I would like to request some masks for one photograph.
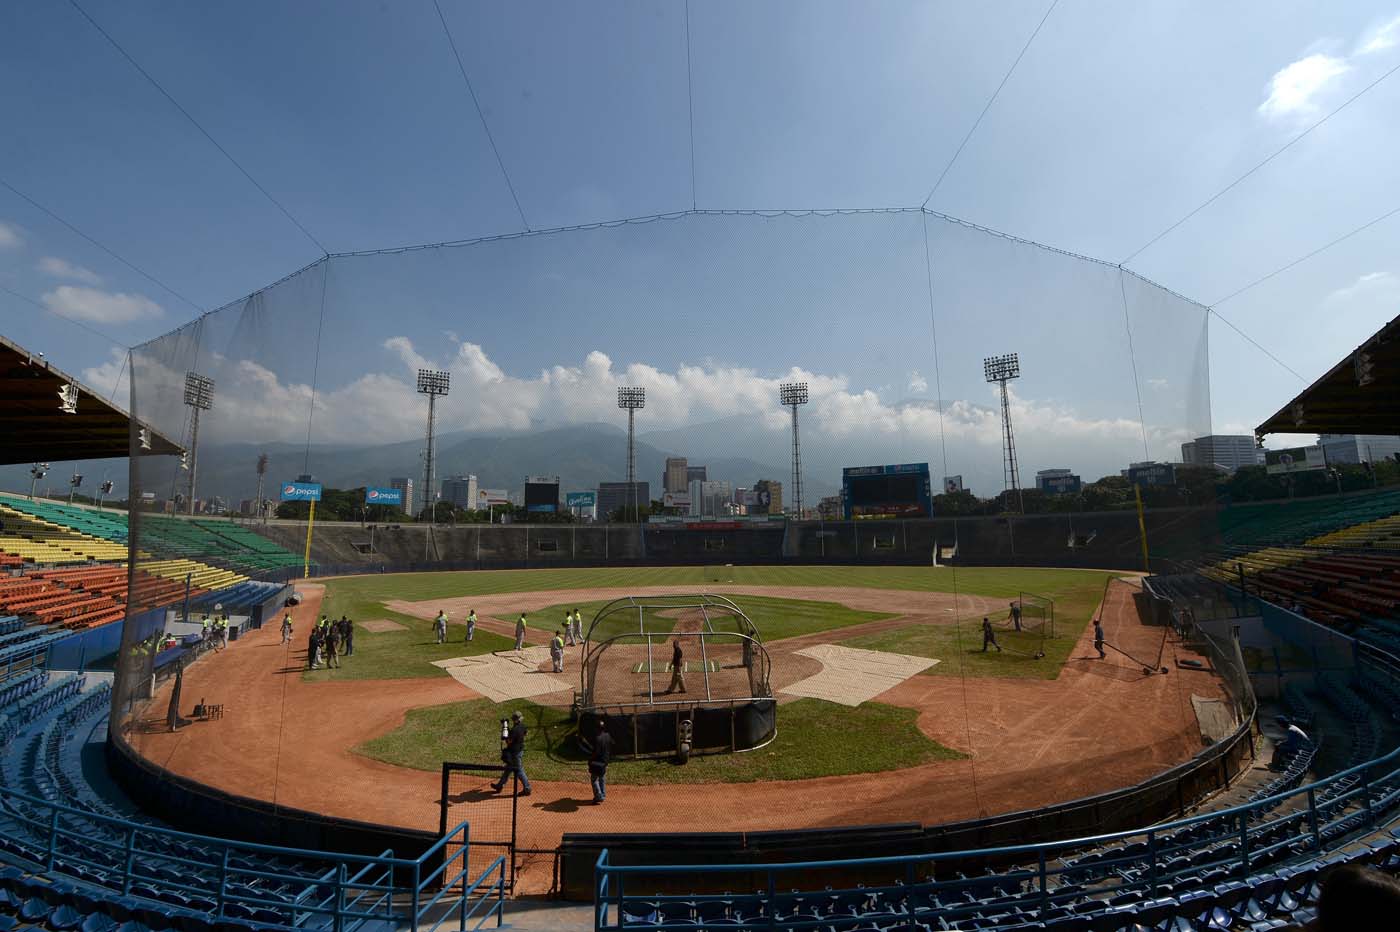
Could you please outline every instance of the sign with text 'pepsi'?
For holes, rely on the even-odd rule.
[[[321,501],[322,486],[318,483],[298,482],[285,482],[281,484],[280,501]]]
[[[378,488],[372,487],[365,490],[365,505],[373,505],[402,506],[403,500],[403,490],[395,488]]]

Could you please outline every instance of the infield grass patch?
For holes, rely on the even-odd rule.
[[[917,728],[917,711],[871,702],[854,709],[816,699],[801,699],[778,708],[778,737],[768,746],[754,751],[692,757],[684,766],[666,760],[614,761],[608,772],[609,784],[735,783],[798,779],[896,770],[941,760],[959,759],[966,756],[927,737]],[[576,781],[587,788],[586,754],[578,747],[567,710],[541,706],[523,699],[498,705],[483,699],[411,710],[401,728],[354,748],[355,752],[386,763],[438,773],[444,760],[484,763],[499,762],[499,720],[520,709],[529,725],[524,766],[531,780]]]

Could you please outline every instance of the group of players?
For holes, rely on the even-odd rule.
[[[571,611],[566,611],[563,626],[557,629],[549,645],[553,673],[562,673],[565,647],[582,646],[584,638],[582,626],[582,611],[576,608]],[[513,650],[518,651],[523,650],[528,626],[527,612],[521,612],[515,624]],[[437,645],[446,643],[448,620],[445,610],[440,610],[434,620],[434,628]],[[470,608],[466,622],[465,644],[473,641],[478,622],[477,613]]]

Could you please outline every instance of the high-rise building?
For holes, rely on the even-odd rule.
[[[727,506],[733,504],[733,489],[730,482],[717,480],[698,480],[690,482],[691,515],[707,517],[720,516],[729,513]]]
[[[1256,465],[1262,462],[1257,444],[1253,435],[1207,435],[1181,445],[1182,464],[1209,467],[1222,467],[1232,472],[1242,467]]]
[[[776,480],[760,480],[754,484],[753,495],[753,504],[749,513],[777,515],[783,513],[783,487],[781,482]]]
[[[1322,446],[1328,463],[1345,464],[1357,464],[1363,462],[1374,463],[1384,459],[1400,457],[1400,436],[1370,435],[1342,435],[1320,434],[1317,442]]]
[[[624,508],[631,508],[634,504],[641,509],[650,505],[649,483],[644,481],[635,483],[635,488],[625,482],[601,482],[598,487],[597,506],[598,521],[610,521],[614,513]]]
[[[474,475],[467,474],[445,478],[442,483],[442,499],[449,502],[455,507],[467,510],[474,510],[479,507],[478,484],[478,478]]]
[[[406,513],[411,515],[415,514],[414,501],[414,482],[412,478],[404,477],[396,477],[389,480],[389,487],[402,491],[402,510]]]
[[[707,480],[707,466],[693,466],[687,465],[686,472],[686,485],[687,489],[691,482]]]
[[[665,461],[665,470],[663,476],[662,492],[685,492],[688,488],[688,468],[687,459],[683,457],[668,457]]]

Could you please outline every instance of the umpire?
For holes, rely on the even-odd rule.
[[[505,765],[500,779],[491,786],[497,793],[503,790],[506,782],[513,773],[517,777],[522,788],[520,796],[531,796],[531,786],[523,768],[523,755],[528,728],[525,724],[523,714],[517,710],[511,715],[512,723],[509,729],[506,746],[502,751],[502,760]]]

